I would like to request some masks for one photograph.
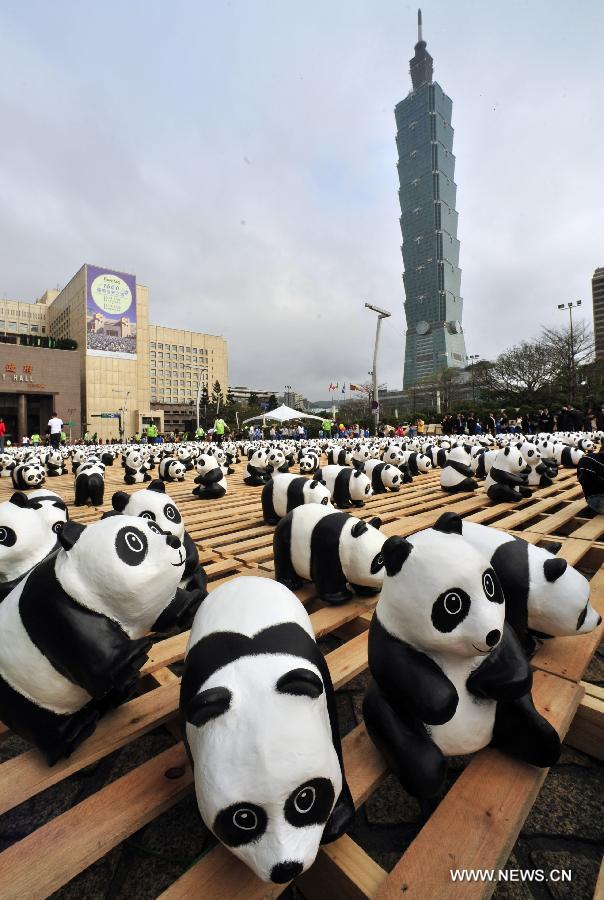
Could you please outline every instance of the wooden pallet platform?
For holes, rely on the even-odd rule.
[[[174,737],[175,744],[143,762],[83,800],[47,819],[43,814],[30,831],[0,854],[3,898],[43,898],[56,891],[135,832],[175,805],[192,790],[192,775],[179,735],[177,720],[179,681],[175,664],[181,663],[188,637],[186,633],[155,642],[141,675],[140,694],[103,719],[92,737],[69,758],[49,769],[35,750],[25,750],[0,764],[0,816],[7,813],[163,724]],[[335,898],[456,897],[489,897],[496,886],[490,883],[452,884],[449,869],[503,867],[547,773],[489,750],[476,754],[390,873],[380,867],[348,836],[321,850],[314,866],[295,882],[307,900],[329,893]],[[604,516],[593,516],[585,505],[573,471],[563,470],[554,484],[518,504],[492,505],[481,488],[473,494],[447,495],[440,490],[437,471],[417,478],[399,492],[372,498],[356,515],[364,518],[380,515],[385,533],[407,535],[432,524],[445,509],[524,537],[534,543],[561,542],[560,554],[592,580],[592,602],[604,614]],[[228,480],[229,493],[219,501],[201,502],[191,494],[193,474],[189,473],[185,482],[168,486],[198,547],[212,587],[243,573],[272,577],[272,529],[261,520],[260,489],[244,485],[242,463]],[[602,636],[602,627],[593,635],[547,641],[533,658],[535,703],[572,745],[601,759],[604,730],[604,698],[601,689],[581,681]],[[317,636],[329,638],[333,647],[326,657],[336,689],[342,689],[367,668],[367,632],[376,598],[357,599],[341,607],[325,607],[310,584],[296,592],[308,610]],[[217,900],[279,897],[286,886],[264,884],[219,844],[203,855],[161,895],[169,899],[194,896]],[[357,808],[363,805],[387,775],[385,763],[360,723],[343,739],[346,773]],[[71,475],[49,480],[46,485],[69,501],[71,517],[88,524],[109,507],[113,490],[138,490],[123,484],[119,465],[107,469],[106,501],[101,509],[73,508],[73,479]],[[10,479],[0,479],[0,501],[11,495]],[[0,728],[0,741],[11,734]]]

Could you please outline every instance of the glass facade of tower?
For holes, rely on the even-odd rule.
[[[432,60],[426,50],[425,42],[419,40],[411,67],[414,90],[396,106],[399,189],[404,270],[405,308],[407,325],[404,372],[404,388],[412,387],[426,377],[447,367],[463,367],[467,365],[465,343],[461,322],[463,303],[460,293],[459,242],[457,238],[456,185],[454,179],[453,130],[451,126],[452,102],[439,85],[432,81]]]

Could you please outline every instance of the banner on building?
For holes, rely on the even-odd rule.
[[[90,265],[86,265],[87,353],[92,356],[108,356],[135,361],[137,350],[136,287],[136,276]]]

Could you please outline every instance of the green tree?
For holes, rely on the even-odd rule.
[[[212,390],[212,405],[213,403],[218,411],[218,407],[224,403],[224,399],[220,383],[217,379],[214,383]]]
[[[274,393],[270,396],[268,403],[269,407],[269,410],[274,410],[277,406],[277,399]]]
[[[229,386],[227,393],[226,400],[226,404],[229,406],[234,406],[236,403],[233,393],[231,388]]]
[[[257,395],[254,391],[250,395],[248,402],[249,407],[253,408],[255,409],[259,407],[259,400]]]

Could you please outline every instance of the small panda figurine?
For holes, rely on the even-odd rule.
[[[47,477],[57,477],[62,475],[66,472],[64,460],[60,450],[53,450],[48,453],[46,460],[46,471]]]
[[[342,836],[354,819],[354,807],[344,773],[334,691],[326,661],[316,645],[309,617],[297,598],[283,586],[269,579],[247,576],[233,579],[214,590],[199,609],[192,627],[185,658],[180,700],[186,745],[194,772],[196,797],[202,819],[215,836],[266,882],[285,884],[313,865],[319,846]]]
[[[478,484],[472,477],[470,446],[460,444],[449,451],[440,473],[440,480],[441,488],[450,493],[472,491],[478,489]]]
[[[270,480],[271,476],[267,469],[268,452],[263,447],[252,451],[246,467],[246,477],[243,478],[245,484],[249,486],[262,486]]]
[[[186,445],[182,445],[177,448],[175,455],[178,461],[184,465],[186,471],[191,471],[193,468],[193,462],[191,454],[187,446]]]
[[[138,450],[131,450],[126,455],[123,463],[125,471],[124,476],[124,482],[127,484],[140,484],[151,480],[151,476],[148,473],[145,462],[141,454]]]
[[[390,491],[396,492],[400,490],[401,484],[405,483],[405,477],[395,465],[383,462],[378,459],[369,459],[364,464],[363,470],[370,480],[373,494],[381,494]],[[407,476],[407,482],[412,481],[411,476]]]
[[[415,476],[428,473],[432,468],[432,460],[426,455],[416,451],[405,451],[403,455],[403,461],[407,466],[411,475]]]
[[[179,586],[180,590],[189,596],[187,607],[183,611],[179,625],[188,625],[199,604],[207,595],[207,579],[206,574],[199,560],[199,553],[196,545],[185,528],[181,514],[174,501],[166,491],[164,482],[157,479],[150,482],[146,488],[130,494],[120,491],[113,494],[112,503],[114,513],[140,517],[155,522],[164,533],[170,533],[179,539],[183,544],[186,556],[184,569]],[[106,517],[113,514],[106,512]]]
[[[282,450],[273,447],[268,451],[267,462],[267,471],[273,476],[278,472],[283,473],[287,473],[289,467],[285,455]]]
[[[159,464],[158,471],[159,477],[163,482],[169,482],[184,481],[186,469],[183,463],[182,463],[173,457],[167,455]]]
[[[225,495],[227,488],[227,484],[223,470],[218,461],[215,457],[208,455],[202,455],[197,458],[195,465],[195,469],[198,474],[195,480],[196,488],[194,488],[192,493],[200,499],[218,499]]]
[[[79,466],[82,465],[86,460],[86,451],[82,448],[76,448],[73,452],[71,457],[72,465],[72,474],[76,476]]]
[[[354,594],[369,596],[379,592],[383,578],[383,561],[381,550],[385,537],[379,530],[380,520],[377,516],[367,522],[345,513],[341,513],[319,504],[307,504],[294,509],[280,520],[275,531],[273,542],[275,569],[275,579],[293,590],[302,586],[304,579],[314,582],[318,595],[324,602],[335,605],[347,602]]]
[[[181,602],[176,589],[186,560],[181,542],[171,534],[163,534],[156,523],[131,517],[119,516],[102,519],[87,527],[70,520],[57,535],[62,548],[38,564],[0,604],[0,632],[12,639],[0,641],[0,719],[13,731],[40,748],[50,764],[71,753],[94,729],[100,715],[132,694],[152,640],[147,632],[170,627]]]
[[[565,445],[561,443],[556,443],[554,446],[556,463],[566,468],[576,468],[579,462],[584,455],[583,451],[577,448]]]
[[[559,549],[559,545],[551,545],[550,549],[541,548],[493,527],[463,520],[455,513],[447,512],[440,517],[435,526],[453,528],[490,562],[501,584],[505,598],[505,617],[514,630],[525,651],[530,655],[536,648],[538,638],[587,634],[598,627],[602,619],[590,603],[590,582],[564,559],[554,556],[553,548]]]
[[[390,537],[383,546],[386,573],[381,595],[369,629],[368,663],[373,679],[362,704],[366,728],[406,791],[418,798],[426,814],[444,788],[448,757],[472,753],[490,745],[534,765],[546,767],[556,763],[561,749],[557,731],[535,710],[530,693],[532,682],[531,669],[512,629],[504,621],[504,597],[496,575],[486,559],[456,532],[433,527],[408,538]]]
[[[11,477],[12,470],[14,469],[17,463],[15,459],[10,455],[6,453],[0,453],[0,478],[4,478]]]
[[[530,471],[527,476],[527,483],[529,487],[535,487],[539,488],[548,487],[553,484],[553,480],[547,473],[547,469],[541,459],[541,454],[534,444],[527,442],[523,442],[517,445],[517,447]]]
[[[106,449],[101,453],[101,460],[100,460],[105,467],[113,465],[116,457],[114,452],[110,450]]]
[[[521,454],[515,447],[507,446],[498,452],[496,457],[488,472],[485,483],[486,492],[490,499],[496,503],[503,502],[516,502],[524,498],[531,496],[532,492],[526,483],[526,476],[530,471]]]
[[[43,467],[38,464],[28,463],[22,463],[15,466],[11,473],[13,486],[16,490],[23,491],[38,487],[45,481],[45,471]]]
[[[382,456],[382,461],[397,466],[404,462],[404,453],[398,445],[388,445],[384,450]]]
[[[372,493],[371,483],[367,475],[354,468],[337,465],[328,465],[317,471],[315,478],[327,486],[332,498],[333,505],[339,508],[362,507]]]
[[[276,525],[279,520],[294,508],[309,503],[316,503],[331,507],[331,497],[328,489],[318,481],[299,476],[287,474],[275,474],[271,480],[264,485],[261,497],[263,516],[265,523],[269,525]]]
[[[312,475],[316,473],[320,466],[320,462],[318,454],[307,450],[299,459],[299,469],[301,475]]]
[[[328,465],[350,466],[352,457],[352,453],[349,449],[336,446],[330,448],[327,452]]]
[[[24,576],[38,563],[57,548],[57,534],[67,520],[67,511],[64,503],[62,511],[49,502],[16,491],[7,502],[0,503],[0,601],[4,599]],[[51,495],[61,502],[57,495]]]
[[[94,507],[102,506],[104,497],[104,490],[105,484],[104,479],[105,471],[105,467],[103,463],[83,463],[78,468],[75,480],[75,497],[74,506],[81,506],[86,505],[89,501]]]

